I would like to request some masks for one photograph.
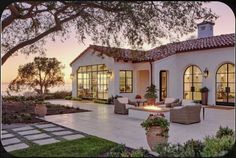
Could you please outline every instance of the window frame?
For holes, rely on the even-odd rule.
[[[122,93],[133,93],[133,70],[120,70],[119,73],[119,92]],[[124,86],[125,86],[124,92],[121,92],[120,87],[121,89],[121,85],[120,81],[121,79],[120,72],[125,72],[125,77],[124,78],[125,82]],[[126,87],[127,86],[131,86],[132,87],[130,92],[127,92]],[[131,79],[131,85],[128,85],[127,83],[127,79]],[[131,72],[131,78],[129,77],[127,77],[127,72]]]

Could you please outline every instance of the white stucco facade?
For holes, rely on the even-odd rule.
[[[208,49],[195,51],[175,54],[160,60],[153,61],[153,74],[152,72],[153,80],[153,85],[154,83],[159,90],[160,84],[159,86],[160,70],[167,70],[167,97],[173,97],[183,99],[183,76],[184,72],[188,66],[192,65],[196,65],[200,68],[202,72],[207,68],[209,72],[208,78],[202,78],[202,86],[206,86],[209,90],[208,103],[210,105],[215,105],[216,99],[216,71],[222,64],[227,63],[234,63],[235,55],[235,51],[234,47],[224,47],[226,48]],[[75,76],[72,82],[72,93],[73,97],[77,97],[77,71],[80,66],[92,65],[99,64],[104,64],[113,72],[109,80],[109,84],[108,93],[109,97],[119,95],[134,99],[136,95],[145,90],[144,88],[140,89],[140,87],[144,87],[145,85],[150,85],[151,81],[150,64],[151,63],[147,62],[136,63],[119,61],[119,62],[114,61],[114,59],[110,57],[106,57],[102,58],[94,54],[89,48],[82,56],[72,63],[72,72]],[[133,70],[133,93],[120,93],[119,82],[120,84],[119,71],[122,70]],[[148,83],[142,83],[142,77],[139,77],[145,74],[149,76],[143,76],[143,80]],[[160,97],[158,92],[158,101]],[[146,72],[144,73],[144,69]]]

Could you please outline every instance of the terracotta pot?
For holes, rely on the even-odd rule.
[[[36,104],[35,107],[35,114],[40,117],[44,117],[47,113],[47,108],[45,104]]]
[[[161,135],[161,134],[163,130],[160,126],[151,126],[153,127],[149,127],[151,128],[147,131],[146,136],[148,144],[152,151],[154,151],[157,145],[163,143],[167,143],[168,139],[168,137],[165,137]]]
[[[147,100],[147,104],[150,105],[154,105],[156,101],[156,98],[148,98]]]
[[[201,93],[202,95],[202,103],[203,105],[207,105],[208,103],[208,92]]]

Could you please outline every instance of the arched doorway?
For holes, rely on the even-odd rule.
[[[216,73],[216,105],[234,105],[235,99],[235,65],[230,63],[226,63],[226,64],[221,65],[218,69]]]
[[[201,96],[200,89],[202,86],[202,73],[199,67],[194,65],[189,65],[191,66],[187,67],[184,73],[184,89],[183,87],[184,92],[183,97],[184,99],[193,100],[201,100]]]

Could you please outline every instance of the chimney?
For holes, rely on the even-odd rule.
[[[197,23],[198,33],[198,38],[202,38],[209,37],[213,36],[213,26],[216,24],[213,22],[208,21],[204,21],[202,22],[198,24]]]

